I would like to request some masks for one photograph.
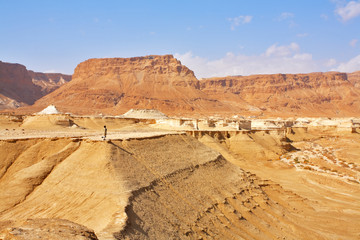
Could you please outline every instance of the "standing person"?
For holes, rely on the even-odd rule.
[[[107,129],[105,124],[104,127],[104,133],[103,140],[105,140],[107,135]]]

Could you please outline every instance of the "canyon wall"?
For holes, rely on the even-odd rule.
[[[210,96],[220,101],[229,100],[236,102],[237,99],[246,101],[251,107],[248,108],[248,112],[253,112],[254,116],[260,113],[270,116],[358,116],[360,108],[360,92],[354,83],[358,81],[355,74],[350,82],[346,73],[328,72],[326,73],[289,74],[254,75],[250,76],[235,76],[219,78],[213,78],[202,80],[200,86],[201,90]]]
[[[298,116],[313,117],[355,117],[360,116],[360,72],[348,73],[333,72],[301,74],[279,74],[221,77],[198,80],[192,71],[171,55],[152,55],[143,57],[91,59],[84,61],[77,66],[72,77],[68,75],[36,73],[28,70],[23,65],[1,63],[0,78],[0,108],[16,108],[35,103],[32,107],[19,108],[18,112],[27,113],[36,113],[50,104],[56,105],[60,111],[78,114],[101,114],[120,115],[131,109],[157,109],[170,116],[179,116],[200,117],[217,115],[228,116],[238,115],[262,117],[294,117]]]
[[[71,80],[71,76],[62,74],[50,73],[39,73],[27,70],[26,67],[20,64],[0,62],[0,110],[5,109],[14,109],[22,106],[31,105],[38,99],[59,87],[63,84]]]

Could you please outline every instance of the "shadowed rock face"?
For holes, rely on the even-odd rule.
[[[36,85],[41,87],[42,94],[43,96],[50,93],[58,88],[62,85],[70,81],[71,81],[72,77],[71,75],[67,75],[59,73],[46,73],[36,72],[29,70],[28,72],[31,78],[32,78],[32,82]]]
[[[66,75],[54,73],[39,73],[27,70],[25,66],[18,64],[6,63],[0,61],[0,110],[5,109],[14,109],[23,106],[32,104],[38,99],[45,95],[54,90],[63,84],[71,80],[71,75]]]
[[[18,102],[22,102],[28,104],[33,104],[36,100],[42,96],[40,87],[34,85],[30,76],[29,75],[27,70],[25,66],[19,64],[15,64],[5,63],[0,61],[0,94],[7,97],[15,100]]]

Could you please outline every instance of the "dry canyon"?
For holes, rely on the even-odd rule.
[[[349,73],[329,72],[325,73],[230,76],[198,80],[192,71],[171,55],[151,55],[142,57],[124,58],[90,59],[79,64],[72,75],[41,73],[28,70],[23,65],[0,62],[0,197],[0,239],[8,240],[13,239],[360,239],[360,72]]]

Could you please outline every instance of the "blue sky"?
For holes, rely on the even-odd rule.
[[[140,1],[104,0],[100,1],[84,0],[31,0],[0,0],[0,61],[21,63],[31,70],[46,72],[59,72],[71,74],[78,63],[90,58],[142,56],[152,54],[173,54],[192,70],[198,78],[215,76],[236,75],[245,75],[261,73],[293,73],[335,70],[349,72],[360,70],[360,0],[347,1],[343,0],[253,0],[221,1],[201,0],[183,1],[147,0]]]

